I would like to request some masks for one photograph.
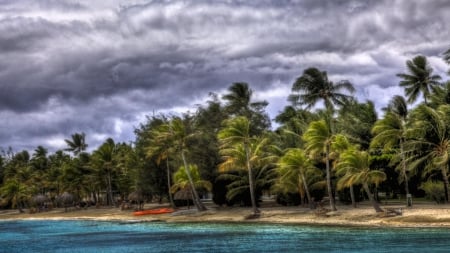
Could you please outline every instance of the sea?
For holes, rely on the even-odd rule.
[[[80,252],[84,253],[117,252],[123,253],[130,252],[186,252],[190,253],[199,252],[268,252],[273,253],[308,252],[450,252],[450,229],[442,228],[367,228],[266,224],[244,223],[240,224],[234,223],[175,223],[153,222],[142,223],[132,222],[75,221],[23,220],[25,221],[0,221],[0,252]]]

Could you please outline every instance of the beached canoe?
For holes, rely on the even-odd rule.
[[[171,213],[175,211],[174,209],[170,208],[161,208],[157,209],[153,209],[140,211],[133,212],[134,217],[135,216],[148,215],[162,214]]]

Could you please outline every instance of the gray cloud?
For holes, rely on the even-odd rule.
[[[260,99],[270,100],[269,112],[273,117],[285,104],[292,82],[306,67],[315,66],[327,71],[333,80],[347,79],[353,82],[358,90],[357,95],[362,99],[373,99],[378,108],[383,107],[391,95],[401,93],[395,74],[404,71],[405,61],[418,54],[428,56],[438,72],[442,75],[448,67],[439,60],[440,54],[450,47],[450,30],[446,28],[450,21],[450,6],[446,0],[422,1],[398,0],[394,1],[266,0],[257,2],[236,0],[208,1],[204,0],[180,1],[122,0],[88,1],[55,0],[31,1],[0,1],[0,146],[32,149],[38,145],[46,145],[52,150],[63,147],[65,139],[75,132],[86,132],[90,146],[94,147],[110,136],[120,141],[129,141],[133,139],[132,129],[151,113],[186,110],[205,100],[209,92],[223,92],[232,82],[248,81]]]

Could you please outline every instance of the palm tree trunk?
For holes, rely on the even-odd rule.
[[[172,208],[175,208],[175,206],[173,198],[170,190],[171,188],[171,176],[168,157],[166,159],[167,176],[168,189],[168,193],[170,204]]]
[[[254,188],[255,190],[254,183],[254,182],[252,170],[250,162],[250,155],[249,148],[247,143],[245,143],[246,161],[248,173],[249,181],[250,194],[253,212],[255,215],[259,213],[261,212],[257,208],[255,195]]]
[[[107,175],[108,185],[108,191],[107,195],[108,199],[107,204],[109,205],[113,205],[112,187],[111,177],[111,173],[109,169],[107,169],[108,173]]]
[[[444,183],[445,197],[445,202],[448,203],[449,199],[449,185],[448,174],[447,169],[448,171],[448,167],[447,165],[442,167],[441,171]]]
[[[407,203],[406,204],[408,207],[412,205],[411,204],[409,200],[409,195],[410,197],[408,179],[406,172],[406,161],[403,146],[403,141],[401,138],[400,143],[400,150],[402,158],[402,173],[404,178],[405,186],[406,199]]]
[[[309,189],[308,185],[306,181],[303,172],[301,175],[305,190],[307,196],[308,202],[310,209],[314,209],[313,201],[312,200]]]
[[[350,193],[352,205],[353,208],[356,208],[356,202],[354,192],[354,188],[352,184],[350,187]]]
[[[181,151],[181,154],[184,165],[185,170],[188,177],[189,182],[192,190],[193,196],[193,201],[198,211],[203,211],[207,210],[207,209],[200,200],[200,199],[194,185],[193,180],[188,167],[184,153],[184,151]]]
[[[385,210],[381,209],[381,208],[378,203],[374,198],[371,192],[367,183],[363,183],[363,187],[365,191],[369,198],[369,199],[373,206],[376,212],[382,212]]]
[[[326,172],[327,186],[328,194],[330,202],[330,207],[332,211],[336,211],[337,210],[336,208],[335,201],[334,197],[332,193],[331,176],[330,163],[330,159],[329,155],[330,151],[330,145],[328,144],[326,144]]]

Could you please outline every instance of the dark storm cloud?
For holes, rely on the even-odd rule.
[[[31,149],[40,144],[56,149],[64,146],[64,138],[75,132],[85,131],[92,148],[111,136],[120,141],[133,140],[132,130],[149,114],[161,112],[184,111],[205,100],[209,92],[223,92],[232,82],[248,81],[258,98],[270,100],[269,111],[273,117],[284,105],[293,80],[307,67],[315,66],[327,71],[333,80],[348,79],[357,86],[359,98],[375,100],[378,108],[384,106],[390,95],[401,93],[395,74],[404,71],[405,61],[418,54],[425,54],[441,73],[448,67],[439,60],[440,54],[450,46],[449,5],[446,0],[426,1],[394,1],[274,0],[252,1],[231,0],[213,1],[165,1],[137,0],[132,3],[123,0],[87,1],[11,1],[0,0],[0,146]]]

